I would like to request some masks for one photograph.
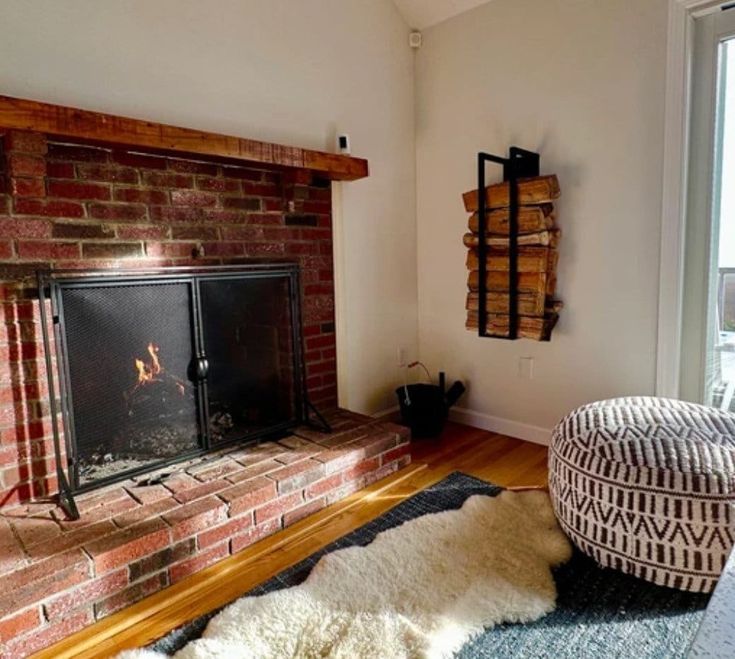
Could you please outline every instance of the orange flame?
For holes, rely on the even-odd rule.
[[[146,363],[139,359],[135,359],[135,366],[138,373],[138,384],[143,385],[157,380],[157,376],[161,374],[163,370],[158,355],[159,347],[149,342],[147,349],[150,356],[150,362]]]
[[[186,396],[186,383],[178,378],[166,372],[160,361],[159,354],[159,347],[153,343],[148,343],[147,350],[150,359],[146,361],[134,357],[134,362],[137,373],[137,382],[127,391],[123,393],[129,407],[129,412],[136,392],[142,388],[152,383],[169,383],[175,385],[178,395],[182,397]]]

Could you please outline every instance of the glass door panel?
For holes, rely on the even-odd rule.
[[[693,70],[692,105],[685,267],[684,308],[680,381],[682,398],[727,409],[732,405],[735,391],[735,11],[718,11],[696,20]]]

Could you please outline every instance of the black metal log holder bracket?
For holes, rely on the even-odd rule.
[[[297,414],[297,423],[284,424],[284,430],[300,423],[322,432],[331,432],[331,426],[309,398],[306,383],[306,368],[300,299],[301,287],[298,267],[293,264],[259,264],[255,266],[242,266],[175,267],[164,269],[121,271],[40,270],[37,275],[42,334],[49,392],[51,421],[58,488],[58,503],[69,519],[77,521],[80,517],[74,495],[90,488],[80,488],[77,483],[75,445],[72,440],[74,429],[71,420],[69,383],[64,380],[64,369],[60,369],[64,343],[54,286],[58,280],[70,277],[89,280],[156,277],[173,278],[180,277],[187,278],[202,274],[219,275],[236,274],[250,269],[283,271],[291,277],[291,300],[294,317],[292,341],[295,348],[295,365],[299,373],[298,382],[300,399]],[[208,438],[204,436],[202,449],[173,459],[163,460],[143,469],[151,471],[194,457],[205,457],[210,449]],[[195,355],[194,366],[200,380],[205,381],[209,365],[200,345]],[[206,433],[208,409],[204,394],[199,391],[199,413],[206,418],[200,421],[200,431]],[[130,470],[108,480],[113,482],[136,476]],[[198,302],[191,321],[200,325]],[[61,432],[63,428],[66,462],[61,445]],[[57,347],[56,366],[52,356],[53,345]],[[102,487],[109,482],[100,480],[96,486]],[[229,443],[237,448],[237,441]],[[250,441],[260,441],[260,436]],[[57,376],[59,386],[57,395]],[[193,290],[196,296],[196,285]]]
[[[509,148],[509,154],[507,158],[479,151],[477,160],[478,232],[478,336],[486,338],[495,338],[509,340],[517,340],[519,319],[518,308],[518,215],[519,208],[518,185],[519,179],[540,176],[540,155],[536,153],[514,146]],[[508,250],[509,258],[509,306],[508,310],[509,324],[507,336],[487,334],[487,221],[486,166],[487,162],[503,166],[503,181],[509,183],[509,217],[508,230],[509,246]]]

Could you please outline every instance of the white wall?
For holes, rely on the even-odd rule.
[[[339,232],[346,255],[340,266],[340,389],[343,403],[358,411],[373,412],[394,405],[397,344],[416,352],[415,164],[413,102],[413,54],[407,46],[407,27],[391,0],[221,0],[117,0],[108,3],[97,0],[1,0],[0,19],[5,36],[0,42],[0,93],[207,130],[332,151],[336,132],[349,132],[354,153],[370,160],[370,178],[341,186]]]
[[[463,405],[480,414],[471,420],[538,440],[565,412],[586,400],[654,391],[666,0],[496,0],[424,31],[424,45],[416,57],[414,125],[414,55],[406,46],[407,27],[390,0],[115,0],[2,0],[0,14],[6,37],[0,43],[0,93],[314,148],[331,149],[336,132],[350,132],[354,153],[370,159],[371,177],[337,189],[337,232],[341,250],[338,309],[342,403],[358,411],[373,412],[392,406],[399,344],[434,370],[442,368],[470,385]],[[475,155],[479,149],[503,153],[511,143],[541,151],[544,171],[558,173],[564,194],[557,208],[563,233],[559,271],[559,295],[567,304],[550,344],[480,339],[464,329],[465,253],[461,240],[467,222],[459,194],[475,185]],[[517,378],[518,357],[535,358],[534,380]]]
[[[417,186],[420,356],[425,363],[467,380],[469,393],[461,404],[479,414],[463,417],[492,428],[540,440],[561,416],[583,402],[612,396],[654,393],[667,2],[663,0],[495,0],[425,31],[424,44],[417,57]],[[557,173],[563,191],[557,210],[562,233],[558,293],[566,306],[550,343],[482,339],[464,329],[466,280],[462,239],[467,220],[459,194],[476,186],[476,154],[479,149],[502,154],[513,144],[541,152],[543,173]],[[518,379],[518,359],[527,355],[535,359],[534,380]]]

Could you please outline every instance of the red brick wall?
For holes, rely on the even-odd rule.
[[[56,143],[37,133],[14,132],[4,135],[0,185],[0,506],[7,506],[54,492],[53,457],[48,416],[49,410],[34,278],[38,268],[121,268],[157,266],[230,264],[258,260],[299,261],[302,271],[304,330],[306,343],[307,383],[312,401],[324,409],[336,406],[336,368],[330,184],[307,171],[277,172],[118,150]]]

